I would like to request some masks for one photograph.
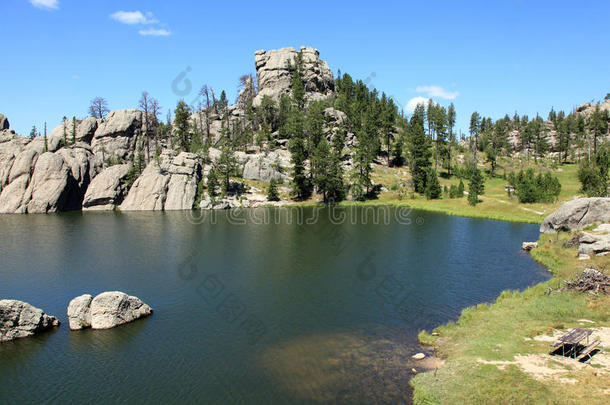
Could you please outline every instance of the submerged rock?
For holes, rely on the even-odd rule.
[[[555,233],[559,231],[563,231],[580,230],[591,224],[610,221],[610,198],[579,198],[565,203],[557,210],[545,218],[540,228],[540,233]]]
[[[153,310],[138,298],[118,291],[101,293],[94,298],[87,294],[77,297],[70,302],[68,308],[68,316],[71,330],[77,330],[90,327],[93,329],[109,329],[138,319],[152,314]]]
[[[55,317],[45,314],[42,310],[22,301],[14,300],[0,300],[0,342],[4,342],[20,338],[29,337],[54,327],[59,326],[60,322]]]
[[[414,355],[413,354],[412,359],[417,360],[422,360],[427,356],[423,353],[418,353]]]

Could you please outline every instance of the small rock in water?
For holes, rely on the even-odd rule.
[[[418,353],[414,355],[413,354],[412,359],[417,360],[421,360],[425,358],[427,356],[423,353]]]
[[[522,246],[522,250],[530,252],[528,251],[531,251],[533,249],[538,247],[538,243],[536,242],[523,242]]]
[[[136,297],[130,296],[121,292],[105,292],[98,295],[94,298],[87,294],[77,297],[71,301],[68,307],[68,316],[71,330],[77,330],[90,327],[93,329],[109,329],[138,319],[149,315],[154,311],[149,306]]]
[[[54,317],[48,315],[40,309],[22,301],[12,300],[0,300],[0,343],[20,338],[25,338],[52,328],[59,326],[60,322]]]
[[[419,372],[414,368],[412,368],[411,371],[412,374],[416,374]]]

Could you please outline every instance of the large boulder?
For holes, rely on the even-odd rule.
[[[13,300],[0,300],[0,342],[4,342],[20,338],[28,337],[40,332],[59,326],[60,322],[55,317],[47,315],[40,309],[36,308],[29,304],[21,301]]]
[[[88,144],[84,143],[78,143],[72,147],[67,148],[65,147],[55,152],[63,157],[65,164],[70,168],[71,176],[76,182],[80,190],[83,195],[91,181],[101,170],[101,165],[95,161],[94,156]]]
[[[555,233],[559,231],[563,231],[580,230],[589,225],[596,223],[610,222],[610,198],[578,198],[565,203],[557,210],[545,218],[540,228],[540,233]]]
[[[201,160],[197,155],[192,153],[182,152],[174,158],[171,151],[164,151],[160,158],[160,166],[155,160],[151,161],[135,182],[120,207],[124,211],[133,211],[150,210],[154,211],[165,210],[188,210],[193,208],[197,194],[197,187],[201,178]]]
[[[164,210],[192,210],[197,196],[198,184],[201,179],[202,171],[201,159],[197,155],[192,153],[182,152],[170,162],[167,168],[170,178],[168,185],[166,198],[164,206]]]
[[[74,141],[90,144],[98,127],[102,121],[93,117],[88,117],[83,120],[69,119],[63,122],[51,132],[48,138],[47,147],[49,151],[54,151],[63,145],[70,144]]]
[[[588,258],[593,255],[598,255],[602,256],[605,255],[610,254],[610,234],[597,234],[588,232],[584,232],[579,237],[579,244],[578,253],[580,258]]]
[[[108,167],[95,177],[94,177],[86,191],[83,202],[83,210],[114,210],[117,205],[121,203],[127,191],[127,181],[130,168],[130,164],[121,164]]]
[[[2,114],[0,114],[0,131],[2,130],[6,130],[10,129],[10,125],[7,117]]]
[[[70,330],[78,330],[91,327],[91,304],[93,297],[89,293],[81,296],[77,297],[70,301],[67,312]]]
[[[272,156],[257,155],[249,159],[248,159],[244,166],[243,174],[243,178],[253,180],[258,180],[268,182],[272,179],[289,181],[290,177],[288,176],[287,171],[283,169],[279,160],[275,160]]]
[[[282,95],[290,93],[292,77],[292,72],[289,65],[294,63],[298,51],[293,48],[282,48],[282,49],[266,51],[262,50],[255,52],[255,64],[257,73],[258,93],[253,102],[254,106],[260,105],[263,97],[268,96],[278,102]],[[303,59],[303,77],[307,100],[319,100],[330,96],[334,91],[334,80],[332,72],[327,63],[319,58],[319,51],[310,47],[300,47]]]
[[[98,295],[92,300],[90,305],[91,325],[91,329],[109,329],[138,319],[152,314],[153,310],[138,298],[124,293],[123,292],[105,292]]]
[[[33,174],[23,199],[23,206],[28,213],[43,213],[56,212],[71,209],[75,209],[79,207],[79,202],[71,199],[72,188],[77,186],[74,180],[71,176],[69,168],[60,154],[45,152],[37,160]]]
[[[4,186],[8,184],[9,175],[16,157],[23,149],[28,142],[29,141],[24,138],[6,131],[0,131],[0,192]]]
[[[135,109],[128,109],[126,110],[119,110],[110,112],[96,130],[91,143],[92,148],[96,158],[103,162],[109,159],[116,160],[126,160],[134,149],[137,136],[143,132],[142,123],[143,113]]]

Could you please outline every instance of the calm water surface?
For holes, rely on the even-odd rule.
[[[415,339],[418,332],[456,318],[464,307],[494,300],[503,289],[521,289],[549,278],[545,270],[520,251],[521,241],[538,239],[538,226],[463,218],[413,211],[405,222],[395,220],[404,213],[377,209],[346,209],[332,213],[338,220],[330,221],[329,210],[321,210],[314,224],[299,223],[297,216],[278,209],[263,209],[245,213],[218,212],[195,221],[184,213],[67,213],[55,215],[0,216],[0,298],[18,298],[59,317],[63,324],[59,329],[33,338],[0,344],[0,403],[42,402],[197,402],[217,404],[286,403],[409,403],[408,381],[413,364],[409,356],[420,350]],[[69,332],[65,307],[74,296],[115,290],[138,296],[155,309],[154,316],[113,330]],[[313,209],[305,210],[305,219],[315,216]],[[385,212],[391,217],[388,225],[383,222]]]

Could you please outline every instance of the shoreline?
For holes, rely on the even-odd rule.
[[[456,321],[439,325],[430,332],[423,330],[418,336],[418,341],[423,347],[431,349],[444,363],[434,374],[427,372],[421,373],[410,380],[414,403],[433,403],[460,402],[468,397],[474,402],[494,402],[503,401],[520,403],[535,402],[540,400],[553,401],[549,396],[556,395],[557,402],[561,402],[573,385],[555,386],[557,380],[553,378],[541,379],[532,373],[520,369],[514,359],[534,358],[538,361],[546,361],[546,343],[526,343],[545,340],[548,336],[573,327],[594,327],[602,328],[610,326],[608,311],[604,309],[610,304],[610,296],[592,296],[566,292],[549,294],[550,289],[554,290],[587,267],[606,266],[610,261],[606,256],[583,262],[578,262],[572,249],[562,246],[575,232],[566,232],[561,234],[549,235],[541,234],[538,240],[539,246],[530,252],[531,258],[546,268],[552,276],[549,280],[536,284],[521,291],[503,290],[494,302],[464,308]],[[579,386],[579,396],[582,389],[582,403],[597,403],[595,399],[603,399],[603,394],[595,397],[597,380],[584,380]],[[474,375],[475,382],[464,391],[463,383],[468,379],[467,375]],[[595,377],[605,382],[610,380],[606,373],[594,373]],[[538,364],[532,368],[540,372],[542,366]],[[509,391],[511,387],[520,386],[519,390]]]

